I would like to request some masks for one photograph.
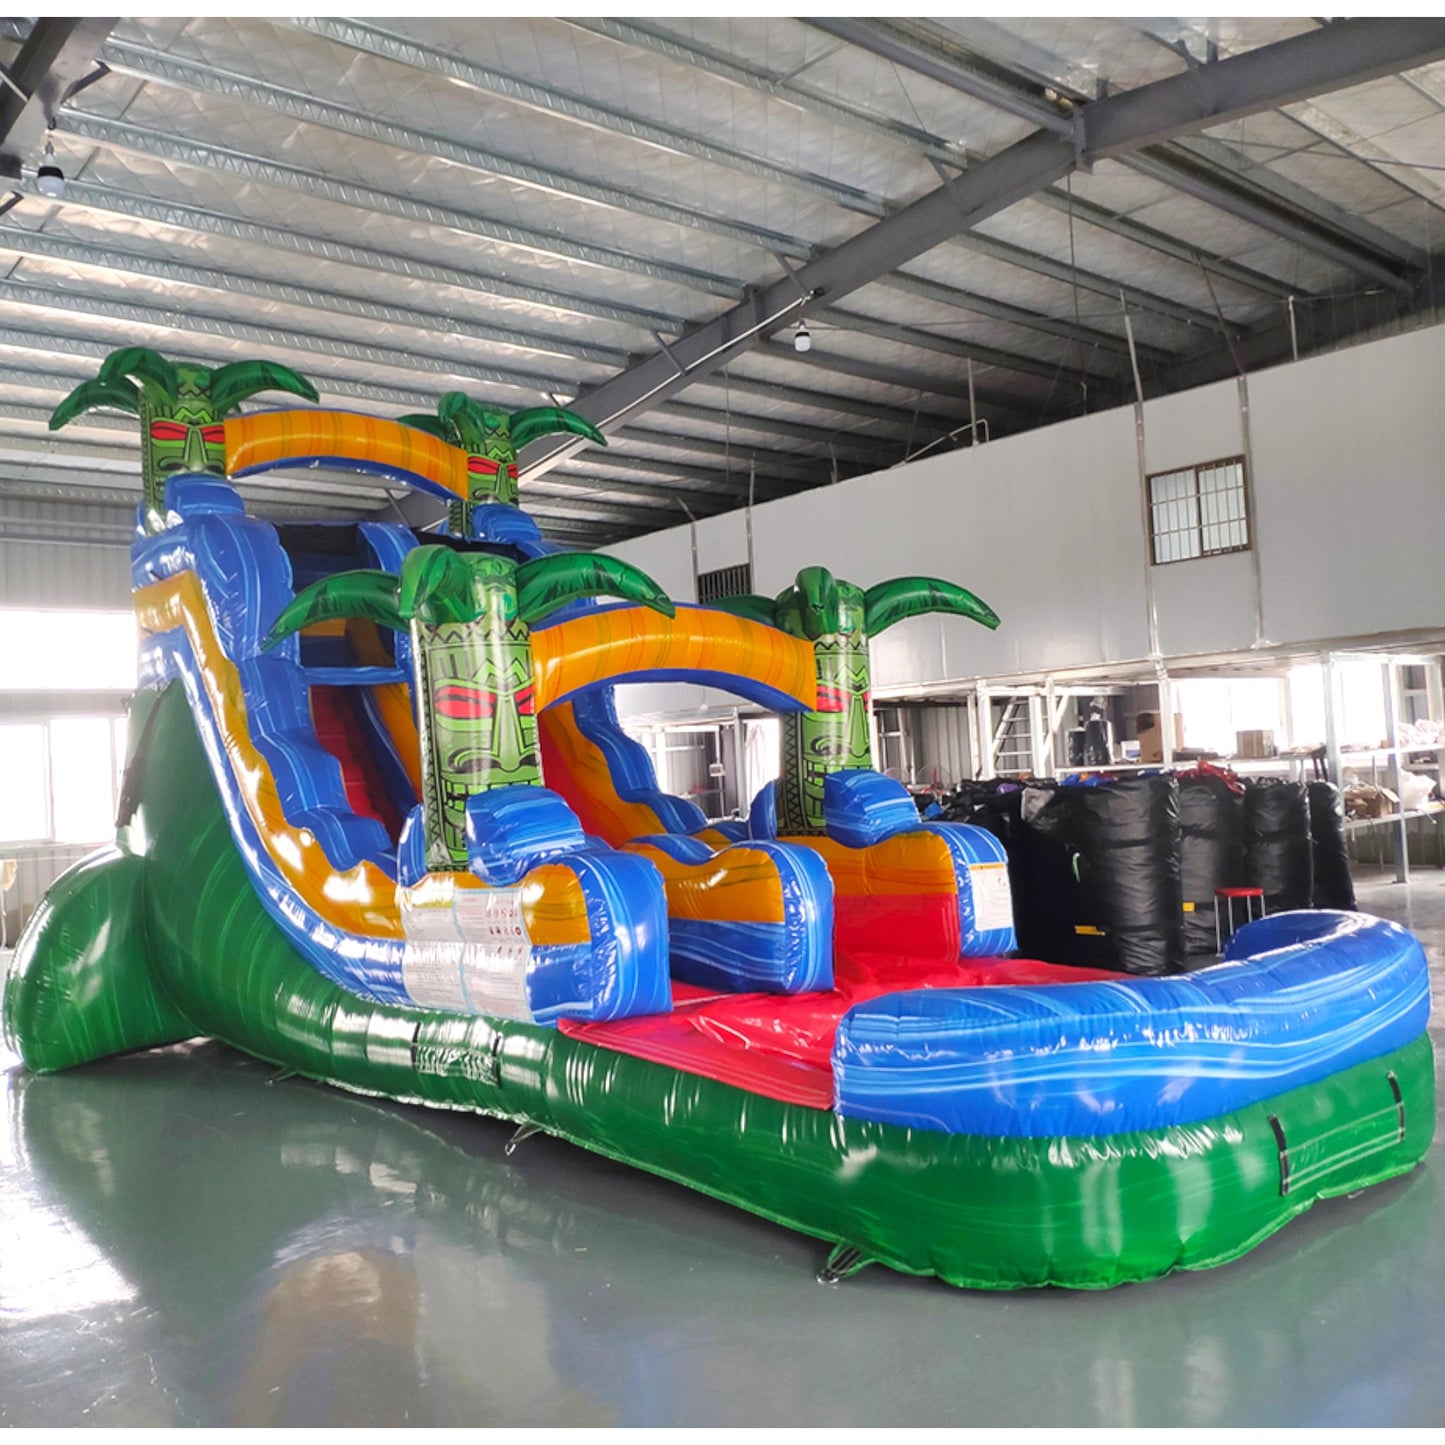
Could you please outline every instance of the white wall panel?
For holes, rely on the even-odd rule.
[[[1442,585],[1441,547],[1445,534],[1445,407],[1441,403],[1439,378],[1445,370],[1445,328],[1438,326],[1263,372],[1250,380],[1252,430],[1263,568],[1266,635],[1277,643],[1445,626],[1445,589]]]
[[[1244,450],[1237,382],[1230,380],[1148,401],[1144,405],[1146,471],[1152,474],[1242,454]]]
[[[910,572],[939,575],[968,586],[1000,612],[1002,627],[992,635],[961,619],[920,618],[889,630],[874,646],[874,684],[881,689],[1133,662],[1148,657],[1145,545],[1133,408],[1124,407],[768,503],[754,509],[755,589],[774,594],[804,565],[821,564],[863,586]],[[1290,644],[1445,626],[1445,590],[1439,558],[1445,531],[1445,416],[1435,379],[1445,372],[1445,327],[1433,327],[1253,374],[1248,381],[1255,509],[1267,641]],[[1238,553],[1153,569],[1164,657],[1247,650],[1255,642],[1252,558]],[[1237,383],[1227,381],[1145,404],[1146,467],[1154,472],[1244,452]],[[691,597],[691,553],[686,526],[618,547],[681,597]],[[744,560],[746,523],[737,514],[699,524],[699,553],[704,568]],[[675,690],[648,691],[648,711],[698,704],[669,700]]]
[[[1253,560],[1248,551],[1167,564],[1153,569],[1161,651],[1168,656],[1248,650],[1255,642],[1255,622]]]
[[[1141,657],[1148,651],[1133,413],[1123,409],[946,455],[758,506],[754,511],[755,587],[765,595],[777,592],[805,565],[819,564],[864,587],[897,575],[937,575],[969,587],[1000,613],[1003,626],[992,634],[960,618],[922,618],[892,628],[874,646],[875,683],[882,688]],[[617,553],[655,572],[663,585],[691,570],[686,527],[619,545]],[[737,518],[708,519],[698,526],[700,554],[728,559],[726,537],[736,548]]]
[[[43,607],[125,609],[130,607],[130,567],[127,545],[97,545],[65,539],[103,535],[123,539],[135,521],[132,509],[0,497],[0,606],[32,608]],[[3,540],[7,532],[28,540]]]

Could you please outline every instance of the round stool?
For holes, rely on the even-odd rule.
[[[1233,911],[1236,900],[1243,900],[1246,913],[1246,923],[1267,916],[1263,889],[1258,887],[1228,887],[1215,889],[1215,911],[1217,952],[1222,952],[1223,942],[1234,934]],[[1228,934],[1223,933],[1221,915],[1221,903],[1224,903],[1224,913],[1228,920]],[[1256,899],[1258,903],[1258,915],[1254,910]]]

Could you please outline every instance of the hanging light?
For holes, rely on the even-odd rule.
[[[47,198],[60,198],[64,196],[66,183],[65,176],[56,159],[52,141],[47,138],[43,159],[36,172],[36,183],[38,191]]]
[[[800,320],[796,329],[793,340],[795,351],[799,353],[806,353],[812,349],[812,337],[805,321]]]

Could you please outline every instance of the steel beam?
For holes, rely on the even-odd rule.
[[[254,326],[224,317],[210,317],[194,309],[166,310],[46,288],[13,287],[8,297],[13,301],[131,322],[203,333],[259,345],[282,345],[315,355],[330,356],[402,369],[434,371],[465,383],[483,380],[544,396],[564,385],[575,392],[576,377],[546,376],[487,365],[467,359],[430,356],[423,353],[401,353],[349,341],[321,338],[309,333]],[[743,393],[844,414],[860,415],[888,423],[890,409],[793,387],[762,387],[735,380],[733,387]],[[893,414],[892,424],[908,426],[909,419]]]
[[[536,308],[581,316],[634,328],[648,334],[685,325],[685,320],[676,315],[516,281],[507,277],[445,264],[251,221],[180,202],[146,196],[77,178],[67,181],[64,205],[125,217],[170,230],[217,237],[266,250],[275,250],[352,267],[365,271],[454,288],[479,295],[516,301]],[[16,187],[23,195],[44,200],[31,184],[23,183]]]
[[[1221,330],[1220,321],[1213,312],[1159,296],[1114,277],[1097,274],[1062,260],[1034,252],[979,232],[959,237],[960,244],[977,253],[1057,281],[1064,285],[1107,297],[1116,305],[1122,292],[1131,310],[1149,314],[1183,326],[1213,332]]]
[[[179,136],[67,110],[62,115],[63,128],[74,135],[119,149],[157,155],[197,167],[231,170],[262,183],[296,188],[306,186],[331,199],[409,218],[419,203],[228,148],[201,144]],[[732,299],[742,295],[743,282],[685,268],[658,275],[657,264],[631,253],[608,251],[618,267]],[[508,226],[504,232],[518,243],[529,238],[529,250],[559,242],[563,249],[558,254],[599,264],[596,248],[583,246],[584,258],[572,241]],[[1035,375],[1039,363],[1029,357],[997,348],[973,347],[974,360]],[[778,254],[808,257],[813,248],[801,240],[760,233],[742,239]],[[480,235],[492,224],[478,215],[428,207],[443,218],[434,223],[458,231],[469,217]],[[167,72],[210,74],[210,69],[187,62],[179,67],[168,57],[161,57]],[[1026,325],[1030,313],[1014,307],[1010,321]],[[135,56],[135,47],[113,46],[106,53]],[[968,293],[959,293],[954,304],[967,305]],[[681,330],[687,324],[679,319],[670,329]],[[650,214],[647,205],[640,205],[639,214]],[[147,70],[132,69],[131,74],[151,74]],[[609,191],[615,203],[621,193]],[[402,145],[400,137],[387,143]],[[296,108],[307,98],[298,96]],[[235,84],[247,84],[237,76]]]
[[[1148,159],[1138,153],[1182,134],[1430,62],[1445,54],[1445,21],[1364,19],[1335,22],[1323,29],[1207,65],[1195,64],[1183,74],[1094,103],[1079,94],[1069,98],[1069,114],[1063,117],[1074,130],[1081,156],[1089,163],[1114,156],[1136,170],[1386,284],[1409,286],[1397,272],[1381,271],[1379,261],[1343,236],[1317,213],[1301,216],[1298,197],[1292,207],[1266,195],[1241,195],[1237,186],[1204,166],[1182,167],[1177,177],[1170,174],[1173,152]],[[912,37],[899,38],[874,21],[809,22],[846,28],[850,42],[980,99],[987,99],[1044,127],[1058,128],[1062,108],[1008,79],[983,77],[954,53],[923,51]]]
[[[965,158],[963,148],[917,127],[848,107],[818,91],[692,41],[643,23],[605,19],[570,19],[563,23],[642,49],[792,105],[873,138],[888,141],[923,158],[962,168]],[[1271,277],[1218,256],[1185,247],[1175,239],[1097,205],[1086,206],[1074,200],[1078,218],[1165,254],[1203,265],[1215,274],[1268,295],[1286,296],[1290,289]],[[979,305],[973,308],[1025,326],[1046,320],[1016,307],[1014,315],[1001,315]],[[1044,190],[1037,199],[1062,210],[1068,199],[1054,190]],[[1058,115],[1039,102],[1037,112],[1031,110],[1028,117],[1038,124]],[[1015,90],[1012,99],[1017,100],[1023,93]],[[1123,338],[1113,338],[1121,349]]]
[[[1314,215],[1285,207],[1277,198],[1265,201],[1247,179],[1239,178],[1225,184],[1214,170],[1185,153],[1160,149],[1146,151],[1128,158],[1131,168],[1168,186],[1312,252],[1374,282],[1408,292],[1414,283],[1410,268],[1380,259],[1377,253],[1356,242],[1347,234],[1322,224]]]
[[[520,186],[577,201],[586,206],[615,210],[805,260],[811,249],[797,238],[614,186],[402,124],[386,116],[289,88],[268,81],[122,39],[112,39],[105,48],[105,60],[114,72],[194,92],[217,94],[257,107],[273,110],[296,120],[403,151],[435,157],[473,173],[504,178]]]
[[[463,390],[481,380],[522,392],[529,400],[545,396],[559,385],[557,378],[483,365],[461,357],[443,357],[417,352],[406,352],[238,321],[228,317],[207,315],[192,308],[171,310],[52,288],[0,282],[0,302],[215,337],[230,341],[301,352],[309,355],[407,371],[427,372],[448,378]],[[860,415],[896,427],[908,427],[913,419],[895,408],[795,387],[771,385],[734,378],[728,383],[734,392],[836,413]],[[24,343],[4,340],[21,334],[19,328],[0,327],[0,344],[23,344],[29,349],[45,351],[51,338],[41,333],[25,333]],[[313,379],[323,387],[333,387],[333,377],[319,372]],[[924,418],[925,425],[950,425],[945,418]],[[420,393],[423,405],[430,406],[435,399]],[[726,424],[726,416],[719,416],[717,424]]]
[[[799,355],[787,339],[774,336],[762,345],[759,354],[811,370],[831,372],[891,387],[918,396],[932,396],[967,402],[970,394],[967,379],[956,375],[952,377],[936,376],[817,349]],[[978,406],[986,410],[1033,417],[1038,408],[1028,399],[975,386],[974,396]],[[1075,385],[1088,380],[1084,375],[1063,365],[1053,370],[1041,366],[1038,375],[1049,381],[1072,380]],[[934,415],[928,418],[931,424],[951,428],[957,420]]]
[[[639,472],[658,479],[655,486],[690,492],[722,490],[732,498],[746,497],[748,490],[748,471],[745,458],[739,453],[736,458],[738,470],[728,471],[674,463],[666,459],[644,458],[594,448],[572,460],[590,472],[617,470],[626,473]],[[799,489],[797,484],[758,475],[755,489],[758,500],[769,500],[790,494]],[[565,470],[547,474],[570,480],[573,474]],[[613,488],[626,485],[622,478],[607,478]],[[818,480],[819,468],[815,466],[811,480]]]
[[[840,455],[851,454],[873,457],[878,464],[886,464],[898,458],[898,442],[857,432],[837,432],[817,425],[771,416],[729,413],[688,403],[672,401],[655,409],[657,413],[698,424],[789,439],[836,451]],[[675,433],[681,443],[686,434]]]
[[[659,408],[646,419],[664,426],[669,419],[714,427],[772,435],[817,446],[833,446],[841,457],[874,458],[874,464],[892,463],[897,457],[897,444],[848,433],[831,433],[815,426],[676,403]],[[77,363],[59,371],[43,367],[24,370],[0,365],[0,382],[24,388],[52,387],[62,394],[93,374],[94,368],[79,363],[104,359],[114,343],[56,334],[44,335],[0,327],[0,348],[11,347],[45,354],[51,365],[73,357]],[[761,474],[807,480],[817,473],[806,454],[759,450],[754,443],[701,438],[676,429],[656,430],[643,425],[615,433],[613,440],[713,456],[730,456],[742,462],[755,457]],[[331,375],[325,378],[326,391],[344,398],[404,410],[428,409],[436,402],[434,393],[387,386]],[[177,352],[203,365],[214,362],[213,355]]]
[[[93,66],[97,52],[119,18],[38,18],[12,64],[7,69],[9,84],[0,84],[0,176],[18,179],[22,167],[43,140],[69,89]]]
[[[1325,27],[1185,72],[1150,86],[1124,92],[1085,108],[1083,150],[1093,160],[1125,154],[1186,134],[1430,63],[1445,57],[1445,20],[1432,18],[1340,19]]]
[[[936,190],[723,314],[677,339],[669,354],[658,353],[601,386],[579,396],[574,408],[596,423],[617,424],[721,367],[797,316],[803,294],[831,301],[904,264],[913,257],[1067,173],[1074,163],[1074,149],[1059,138],[1041,131]],[[539,443],[528,449],[527,470],[546,470],[575,447]]]
[[[731,360],[796,317],[802,295],[832,302],[1063,177],[1088,158],[1125,154],[1183,133],[1296,99],[1428,62],[1445,53],[1445,21],[1348,21],[1079,107],[1067,136],[1043,128],[766,288],[578,399],[575,407],[596,423],[616,424],[665,399]],[[549,440],[527,448],[526,471],[544,472],[577,447]]]
[[[734,149],[720,147],[704,137],[656,126],[627,112],[597,106],[571,95],[495,72],[411,41],[396,33],[356,21],[307,18],[287,22],[366,53],[444,75],[458,84],[472,84],[485,92],[577,122],[711,162],[745,174],[816,194],[842,208],[877,219],[897,212],[898,206],[880,195],[822,180],[810,172],[786,171]],[[917,152],[928,159],[958,165],[961,159],[953,146]],[[1165,299],[1138,293],[1143,309],[1161,310],[1169,306]],[[1117,284],[1111,282],[1110,296],[1117,296]]]
[[[416,351],[407,352],[263,324],[245,322],[188,308],[145,305],[75,291],[0,281],[0,303],[211,336],[230,341],[389,368],[405,372],[417,371],[442,376],[462,387],[480,381],[522,392],[531,400],[544,399],[564,381],[570,390],[576,386],[576,377],[557,377],[490,366],[461,355],[443,356]]]
[[[1021,92],[1017,88],[982,71],[925,53],[905,41],[894,38],[883,25],[858,19],[817,17],[806,20],[809,25],[870,53],[1015,116],[1071,142],[1075,134],[1073,122],[1069,116]]]
[[[1185,158],[1199,166],[1212,167],[1224,179],[1233,180],[1271,203],[1306,217],[1311,224],[1324,224],[1364,251],[1399,262],[1404,268],[1418,272],[1427,265],[1428,252],[1403,237],[1289,179],[1289,177],[1251,159],[1247,154],[1210,136],[1201,135],[1181,139],[1164,150],[1172,158]],[[1336,156],[1368,167],[1370,162],[1328,139],[1319,137]],[[1419,200],[1419,193],[1401,185],[1401,196]],[[1296,125],[1302,125],[1293,109],[1286,118]]]
[[[591,17],[585,18],[567,17],[562,23],[668,59],[678,64],[730,82],[868,136],[912,150],[921,155],[953,164],[965,161],[965,147],[912,125],[852,107],[834,95],[787,76],[778,75],[693,40],[683,38],[644,22]]]
[[[1199,249],[1187,242],[1054,187],[1040,192],[1035,200],[1057,212],[1072,215],[1076,223],[1100,229],[1147,249],[1204,269],[1230,284],[1279,300],[1310,293],[1252,268]]]
[[[799,190],[847,208],[881,215],[876,199],[855,187],[818,174],[689,133],[539,82],[529,81],[420,43],[377,25],[353,19],[294,17],[283,22],[321,36],[335,43],[443,77],[452,82],[525,108],[635,141],[644,146],[722,166],[791,190]]]
[[[1085,348],[1114,354],[1127,364],[1128,346],[1126,339],[1120,336],[972,293],[962,292],[907,272],[897,272],[875,283],[882,287],[914,295],[938,305],[958,308],[984,317],[1030,328]],[[1147,351],[1162,361],[1174,361],[1173,354],[1158,348],[1140,348],[1141,356]]]
[[[428,332],[434,337],[462,337],[489,344],[517,348],[565,362],[582,361],[615,368],[626,364],[630,354],[620,348],[596,345],[576,337],[520,330],[497,321],[373,301],[368,298],[309,285],[280,282],[229,268],[222,270],[191,265],[177,260],[95,245],[25,227],[0,224],[0,253],[50,260],[224,294],[245,296],[294,308],[324,312],[354,320],[377,322]]]
[[[482,239],[513,250],[550,259],[564,259],[603,271],[623,272],[725,299],[736,299],[744,289],[740,281],[535,229],[498,221],[478,213],[397,194],[232,148],[202,143],[151,128],[64,107],[57,126],[67,133],[112,148],[217,173],[386,216],[408,223],[449,231],[471,240]]]

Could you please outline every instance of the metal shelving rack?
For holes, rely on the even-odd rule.
[[[1372,783],[1378,787],[1382,758],[1389,769],[1389,787],[1396,800],[1393,810],[1376,818],[1346,819],[1347,835],[1387,828],[1394,830],[1395,881],[1403,883],[1409,880],[1408,822],[1417,818],[1432,818],[1438,830],[1445,815],[1445,804],[1413,809],[1405,807],[1403,758],[1433,753],[1432,761],[1411,763],[1410,771],[1431,768],[1439,779],[1445,766],[1445,748],[1400,743],[1401,713],[1412,698],[1422,697],[1427,715],[1438,720],[1445,716],[1439,655],[1391,654],[1347,654],[1353,660],[1373,659],[1381,663],[1386,715],[1386,741],[1379,747],[1342,747],[1339,740],[1340,699],[1337,663],[1347,655],[1331,653],[1322,658],[1324,684],[1327,766],[1330,778],[1344,790],[1346,769],[1362,770],[1349,759],[1368,759]],[[1407,695],[1402,674],[1405,667],[1422,667],[1426,686]]]

